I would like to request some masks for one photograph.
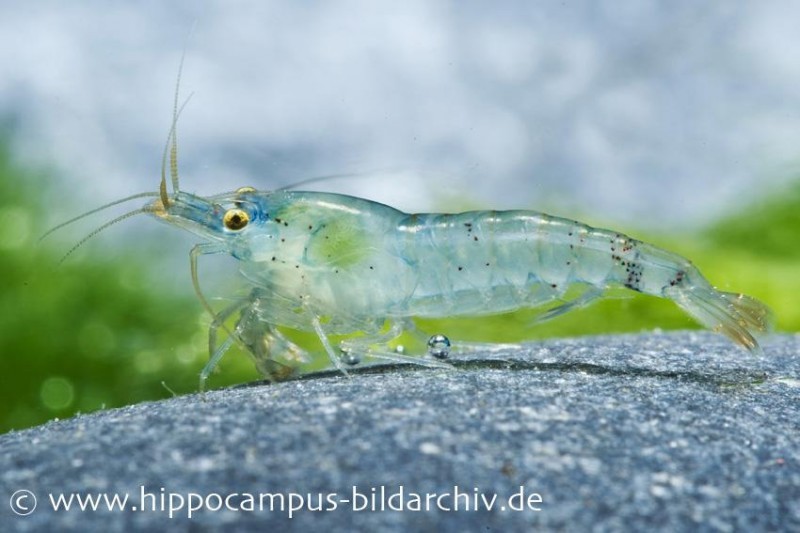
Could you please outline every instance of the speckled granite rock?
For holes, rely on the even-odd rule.
[[[412,367],[365,370],[348,378],[333,373],[286,383],[250,386],[100,412],[0,436],[1,487],[0,522],[5,530],[121,530],[262,529],[269,528],[338,531],[395,529],[482,530],[560,529],[579,530],[643,530],[654,526],[675,530],[768,531],[800,529],[800,336],[777,335],[766,340],[764,358],[753,358],[711,333],[680,333],[553,340],[457,360],[457,371]],[[52,512],[49,493],[129,493],[126,512],[86,511]],[[14,491],[32,490],[39,505],[29,516],[14,516],[8,503]],[[167,516],[171,492],[184,498],[184,507]],[[220,511],[197,510],[187,519],[189,505],[201,500]],[[278,510],[280,498],[258,497],[263,493],[284,494],[284,511]],[[15,502],[30,509],[32,498],[19,494]],[[373,503],[382,511],[355,510]],[[302,498],[305,508],[288,513]],[[423,497],[417,512],[414,495]]]

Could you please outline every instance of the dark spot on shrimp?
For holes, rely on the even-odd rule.
[[[474,241],[476,241],[476,242],[480,239],[476,236],[473,237]]]
[[[686,272],[682,270],[681,270],[676,273],[676,274],[674,279],[670,281],[670,286],[674,286],[679,285],[683,282]]]
[[[271,260],[274,261],[276,261],[276,256],[272,256]]]
[[[641,279],[643,268],[643,266],[639,263],[628,261],[626,271],[627,275],[625,285],[623,286],[641,293]]]
[[[557,284],[553,283],[552,285],[551,283],[551,288],[555,288],[553,289],[557,288]]]
[[[629,278],[629,280],[623,285],[627,288],[638,292],[642,292],[638,286],[638,282]]]
[[[464,267],[462,266],[458,266],[458,271],[463,271]]]

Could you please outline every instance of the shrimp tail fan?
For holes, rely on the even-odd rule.
[[[765,304],[756,299],[743,294],[719,291],[711,287],[706,287],[677,288],[670,290],[669,296],[686,312],[705,327],[725,335],[738,344],[754,353],[761,354],[761,349],[756,336],[771,331],[773,322],[772,312]]]

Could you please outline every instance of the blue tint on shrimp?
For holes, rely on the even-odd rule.
[[[671,300],[702,325],[722,334],[753,353],[761,350],[755,336],[770,329],[771,311],[755,298],[716,290],[688,259],[617,232],[533,211],[473,211],[454,214],[409,214],[379,203],[347,195],[295,190],[260,191],[250,187],[205,198],[178,189],[176,125],[179,112],[176,86],[172,125],[164,153],[159,192],[135,196],[155,196],[149,204],[120,218],[145,212],[168,224],[193,232],[204,240],[190,251],[192,278],[199,300],[214,317],[209,330],[209,361],[201,373],[201,388],[223,355],[236,342],[250,351],[259,370],[272,381],[290,377],[299,365],[314,357],[287,337],[286,330],[313,332],[333,365],[345,373],[345,365],[358,364],[365,356],[446,368],[449,338],[430,340],[436,350],[415,357],[390,346],[402,333],[414,330],[413,319],[489,315],[558,303],[557,307],[544,311],[543,320],[589,304],[609,289],[620,287]],[[221,311],[214,311],[201,294],[197,272],[198,257],[209,254],[228,254],[236,258],[250,292]],[[227,319],[239,315],[233,329],[225,326]],[[334,344],[331,336],[352,336]],[[169,158],[171,190],[165,173]],[[220,329],[228,336],[218,344]]]
[[[227,253],[239,260],[240,271],[252,288],[250,295],[224,312],[213,327],[219,327],[227,316],[239,311],[242,315],[230,336],[245,345],[258,360],[260,369],[274,379],[289,374],[291,369],[276,361],[277,351],[288,351],[294,360],[303,361],[310,356],[281,335],[278,328],[315,332],[334,365],[342,369],[340,352],[327,340],[330,335],[364,334],[345,348],[344,353],[362,350],[370,355],[389,357],[388,343],[410,326],[410,319],[489,315],[562,301],[576,284],[582,289],[578,296],[545,313],[545,319],[590,303],[609,288],[618,287],[670,299],[706,327],[719,331],[749,350],[759,350],[754,334],[769,329],[769,310],[761,303],[745,295],[716,291],[687,259],[613,231],[593,228],[578,222],[531,211],[477,211],[454,214],[408,214],[365,199],[336,194],[301,191],[262,192],[247,188],[209,200],[179,191],[153,201],[145,210],[163,221],[191,231],[207,239],[191,252],[194,279],[198,255]],[[212,334],[213,359],[203,373],[204,380],[231,341],[215,348]],[[442,363],[396,354],[394,358],[436,366]]]

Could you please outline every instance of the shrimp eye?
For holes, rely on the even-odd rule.
[[[237,231],[245,227],[249,222],[249,215],[244,211],[240,209],[230,209],[223,215],[223,223],[227,229]]]

